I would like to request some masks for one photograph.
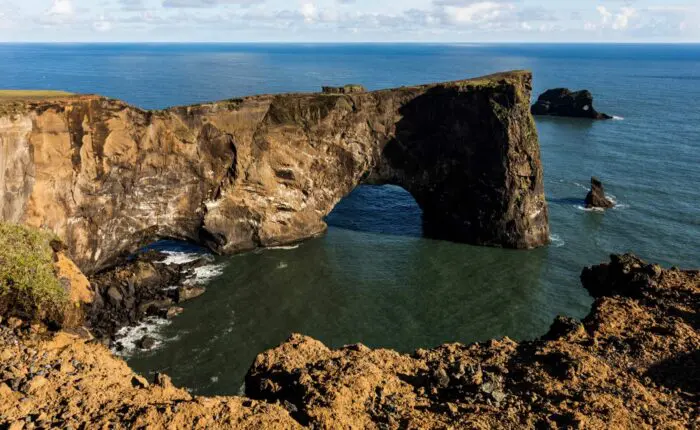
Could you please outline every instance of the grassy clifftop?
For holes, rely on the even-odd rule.
[[[68,296],[61,284],[57,275],[54,263],[54,251],[51,244],[56,238],[52,233],[11,224],[0,223],[0,315],[9,316],[17,316],[29,319],[55,319],[65,306]]]

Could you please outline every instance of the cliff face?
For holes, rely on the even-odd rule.
[[[51,228],[66,242],[79,266],[90,273],[109,264],[114,258],[158,237],[180,238],[205,244],[217,252],[228,253],[294,242],[320,234],[326,229],[324,218],[339,201],[360,183],[397,184],[410,192],[424,211],[427,234],[475,244],[521,248],[535,247],[548,243],[548,219],[537,135],[529,109],[531,75],[526,72],[513,72],[465,81],[352,94],[295,94],[261,96],[158,111],[143,111],[119,101],[95,96],[80,96],[42,101],[15,102],[0,107],[0,211],[3,220]]]

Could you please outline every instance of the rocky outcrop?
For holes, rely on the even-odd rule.
[[[630,255],[613,256],[610,263],[585,270],[582,276],[583,284],[596,299],[591,314],[582,322],[566,318],[558,318],[542,340],[521,343],[506,339],[471,345],[452,344],[407,355],[388,350],[372,350],[360,344],[333,350],[310,338],[296,335],[279,347],[258,356],[246,377],[246,393],[253,398],[282,403],[300,423],[316,428],[689,428],[697,423],[697,398],[700,385],[698,313],[700,309],[700,275],[699,271],[664,270]]]
[[[246,378],[247,397],[203,398],[173,387],[167,375],[157,374],[152,383],[133,373],[124,362],[112,356],[106,348],[66,334],[50,335],[35,333],[12,322],[8,327],[0,318],[0,427],[29,425],[44,428],[252,428],[349,428],[356,429],[451,428],[585,428],[616,429],[695,428],[698,421],[700,322],[700,272],[660,268],[630,255],[612,256],[610,263],[583,270],[582,283],[596,300],[588,317],[581,321],[559,317],[543,339],[524,343],[505,339],[469,345],[451,344],[409,355],[355,345],[333,350],[310,338],[295,334],[288,342],[257,357]]]
[[[593,108],[593,96],[589,91],[585,90],[574,92],[564,88],[548,90],[540,96],[536,103],[532,106],[531,111],[533,115],[545,115],[569,117],[589,118],[599,120],[612,119],[612,117],[606,114],[598,112]]]
[[[156,251],[147,251],[135,255],[128,261],[91,276],[90,280],[96,292],[94,300],[87,314],[87,324],[93,334],[98,340],[119,350],[121,346],[114,335],[121,327],[134,325],[147,317],[171,319],[181,314],[184,310],[180,307],[184,302],[192,300],[204,294],[205,288],[191,283],[195,269],[207,262],[205,256],[186,263],[178,264],[165,264],[166,255]]]
[[[606,197],[603,185],[601,181],[595,177],[591,177],[591,189],[587,195],[585,201],[585,207],[590,209],[595,208],[599,208],[606,209],[613,208],[615,205],[613,201]]]
[[[324,216],[359,183],[396,184],[408,190],[422,208],[429,235],[476,244],[528,249],[548,243],[548,215],[544,195],[540,153],[535,126],[529,111],[531,76],[528,72],[512,72],[470,80],[362,93],[265,95],[158,111],[144,111],[119,101],[96,96],[80,96],[18,102],[0,108],[0,212],[2,219],[50,228],[66,242],[74,260],[88,274],[100,270],[144,243],[165,237],[195,241],[223,254],[296,242],[325,232]]]

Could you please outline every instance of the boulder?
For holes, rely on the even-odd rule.
[[[585,200],[585,208],[599,208],[608,209],[614,207],[614,203],[609,199],[605,195],[604,188],[602,183],[597,177],[591,177],[591,189],[587,196]]]
[[[145,336],[139,340],[136,344],[137,347],[143,350],[149,350],[156,346],[156,341],[153,337],[147,336]]]
[[[533,115],[544,115],[570,117],[588,118],[600,120],[609,119],[613,118],[606,114],[598,112],[593,108],[593,96],[588,90],[584,90],[573,92],[568,89],[562,88],[551,89],[540,95],[536,103],[532,106],[531,111]]]
[[[202,295],[206,292],[206,288],[198,286],[186,285],[179,287],[178,292],[177,302],[180,303],[194,299]]]

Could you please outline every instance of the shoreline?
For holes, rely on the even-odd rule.
[[[613,257],[611,263],[583,270],[582,284],[596,299],[588,316],[581,322],[566,318],[555,319],[549,333],[536,341],[520,342],[504,339],[468,345],[452,344],[408,354],[356,345],[333,350],[308,337],[294,335],[279,347],[259,354],[246,379],[246,397],[199,397],[172,386],[168,377],[159,374],[150,384],[103,346],[66,333],[48,334],[36,328],[20,327],[17,320],[1,320],[0,329],[0,423],[19,428],[114,424],[118,428],[149,426],[156,428],[176,427],[297,428],[301,426],[374,428],[435,427],[497,427],[581,426],[588,427],[686,428],[698,423],[697,396],[698,376],[700,273],[696,270],[663,269],[627,255]]]

